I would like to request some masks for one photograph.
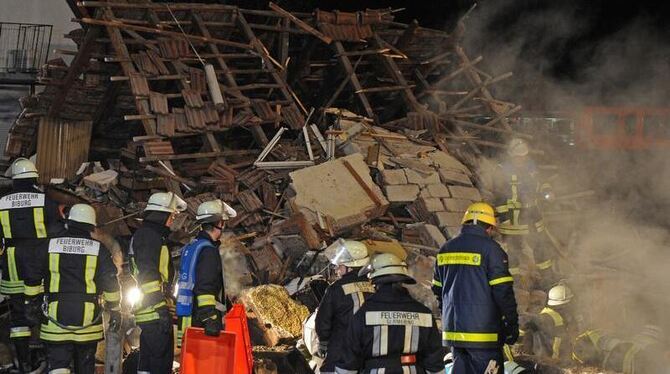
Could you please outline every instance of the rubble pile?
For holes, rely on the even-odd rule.
[[[102,230],[123,243],[137,225],[148,196],[157,190],[167,190],[185,198],[189,209],[174,222],[170,239],[174,258],[197,230],[193,215],[201,202],[220,197],[239,212],[227,225],[229,232],[223,241],[227,296],[242,301],[258,321],[267,347],[297,339],[302,322],[312,310],[293,301],[282,285],[295,278],[296,292],[304,291],[303,278],[322,272],[329,264],[320,251],[337,236],[363,240],[374,251],[392,251],[405,257],[418,284],[410,288],[418,299],[435,308],[435,299],[430,290],[435,256],[441,244],[458,233],[463,213],[470,203],[481,200],[478,177],[473,173],[474,159],[501,150],[509,137],[533,138],[512,129],[508,120],[522,107],[493,97],[492,86],[510,77],[511,73],[494,76],[480,70],[481,56],[471,59],[459,44],[464,30],[462,23],[452,34],[393,21],[393,9],[367,10],[353,13],[316,11],[312,13],[290,12],[270,2],[270,9],[256,10],[213,4],[78,1],[76,22],[82,27],[69,33],[79,48],[59,51],[73,60],[68,64],[61,58],[49,61],[39,76],[46,90],[21,101],[24,109],[10,131],[5,155],[10,158],[35,155],[41,179],[53,199],[69,205],[84,201],[97,208]]]
[[[195,228],[193,215],[199,202],[219,197],[231,203],[240,214],[229,223],[249,264],[244,284],[278,283],[317,270],[325,264],[314,254],[331,238],[342,235],[381,240],[397,240],[434,249],[455,233],[466,205],[481,198],[466,157],[502,147],[504,136],[515,134],[506,119],[521,108],[493,98],[489,86],[509,76],[493,77],[476,68],[482,58],[470,59],[459,45],[461,26],[452,34],[394,22],[391,8],[354,13],[338,12],[291,13],[272,3],[269,10],[249,10],[227,5],[79,2],[77,21],[82,27],[69,33],[79,49],[59,52],[74,57],[68,66],[61,58],[48,62],[40,77],[47,89],[22,101],[25,109],[13,126],[6,151],[8,158],[36,153],[41,182],[50,184],[50,194],[63,203],[85,201],[96,206],[105,230],[113,236],[128,236],[137,224],[143,204],[153,190],[168,190],[186,198],[189,210],[172,225],[174,249],[189,240]],[[97,163],[76,164],[83,157]],[[487,118],[486,123],[477,124],[478,118]]]

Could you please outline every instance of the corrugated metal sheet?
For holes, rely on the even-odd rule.
[[[40,171],[39,176],[40,183],[47,183],[53,178],[59,178],[72,179],[82,163],[87,161],[91,139],[92,121],[64,121],[44,116],[40,121],[38,132],[36,168]]]

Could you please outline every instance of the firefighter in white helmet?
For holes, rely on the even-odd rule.
[[[549,290],[547,306],[536,315],[530,317],[524,325],[524,338],[526,347],[531,347],[534,354],[545,357],[558,363],[569,364],[572,358],[574,340],[577,334],[577,326],[573,301],[574,296],[571,290],[562,280]]]
[[[218,336],[223,328],[222,315],[225,310],[225,291],[221,257],[219,251],[220,241],[226,221],[237,216],[236,211],[226,203],[218,199],[201,203],[197,210],[196,219],[201,226],[201,230],[193,240],[182,249],[181,256],[181,263],[178,282],[176,313],[179,318],[177,345],[181,346],[183,334],[188,326],[204,327],[205,334],[212,336]]]
[[[443,360],[445,353],[435,321],[431,312],[427,307],[410,296],[403,284],[413,284],[417,282],[409,275],[406,263],[391,253],[382,253],[374,256],[370,265],[360,273],[368,273],[376,290],[353,317],[347,330],[342,348],[342,353],[338,355],[335,372],[340,374],[361,373],[445,373],[445,366]]]
[[[2,278],[0,282],[0,292],[9,297],[10,319],[10,339],[13,344],[20,371],[29,372],[38,367],[40,363],[38,359],[31,358],[31,351],[29,344],[31,333],[30,324],[26,319],[24,296],[31,297],[42,291],[37,288],[25,289],[23,275],[27,269],[31,268],[31,261],[36,258],[38,247],[50,237],[60,233],[63,229],[58,204],[50,199],[37,185],[38,172],[35,166],[29,159],[19,158],[11,165],[12,191],[0,199],[0,222],[2,226],[2,237],[5,245],[0,258],[0,266],[2,270]],[[34,357],[40,353],[35,351]]]
[[[159,192],[151,195],[144,211],[144,219],[142,225],[134,234],[131,241],[129,250],[132,274],[136,277],[140,289],[143,296],[134,309],[136,323],[141,327],[139,364],[137,373],[170,373],[172,369],[173,355],[173,329],[172,319],[168,310],[168,304],[172,295],[171,288],[174,276],[174,270],[169,250],[166,244],[171,226],[177,214],[185,210],[187,206],[185,201],[178,196],[171,192]]]
[[[344,334],[354,313],[356,313],[363,304],[366,298],[375,291],[366,275],[357,275],[361,268],[368,265],[370,258],[367,247],[362,241],[346,240],[339,238],[324,251],[332,265],[336,267],[336,272],[340,279],[330,285],[320,303],[315,319],[315,330],[319,340],[319,355],[325,359],[319,373],[334,373],[335,365],[342,351],[342,345],[344,341]]]
[[[42,243],[36,257],[35,265],[26,271],[26,288],[40,288],[40,294],[29,297],[28,307],[30,319],[36,322],[41,321],[41,338],[47,345],[49,373],[69,373],[72,365],[75,373],[95,373],[95,355],[97,343],[103,339],[102,308],[108,311],[110,316],[109,329],[118,333],[121,324],[119,283],[109,250],[100,242],[90,237],[97,224],[95,210],[88,204],[76,204],[69,210],[65,232]],[[43,306],[49,314],[43,316]]]

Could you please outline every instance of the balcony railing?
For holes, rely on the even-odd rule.
[[[34,73],[47,61],[50,47],[52,32],[52,25],[35,24],[0,22],[0,73]]]

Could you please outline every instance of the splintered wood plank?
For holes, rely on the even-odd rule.
[[[339,59],[346,73],[349,78],[348,80],[353,87],[355,92],[364,108],[368,117],[375,119],[376,117],[371,105],[363,91],[362,92],[363,88],[355,72],[350,60],[346,54],[345,55],[346,51],[342,43],[336,40],[333,44],[338,55],[338,59]]]

